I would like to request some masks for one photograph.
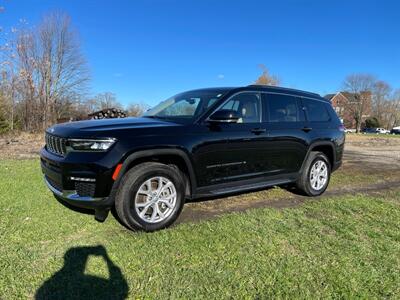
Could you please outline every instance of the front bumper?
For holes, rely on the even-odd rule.
[[[97,160],[89,161],[88,157],[83,155],[72,157],[62,157],[49,152],[44,147],[41,152],[41,166],[44,179],[46,185],[60,202],[68,204],[70,206],[98,210],[104,210],[110,208],[113,204],[113,200],[110,196],[110,192],[113,184],[112,175],[113,168],[108,166],[104,162],[101,157]],[[90,178],[93,182],[82,182],[73,178]]]
[[[79,195],[76,190],[65,190],[61,191],[59,190],[50,183],[49,179],[45,176],[44,175],[44,179],[47,186],[53,193],[54,194],[63,200],[67,202],[73,202],[71,203],[77,202],[86,203],[84,204],[90,205],[90,203],[97,202],[101,202],[108,198],[106,197],[101,197],[81,196]]]

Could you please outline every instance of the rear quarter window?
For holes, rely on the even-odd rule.
[[[326,106],[327,104],[321,101],[307,99],[303,99],[303,103],[306,110],[308,121],[313,122],[326,122],[330,121],[330,116],[328,110]]]

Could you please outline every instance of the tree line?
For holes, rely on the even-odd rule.
[[[6,31],[0,31],[0,133],[11,130],[40,131],[55,123],[62,121],[86,119],[91,112],[111,108],[122,109],[123,107],[117,100],[115,94],[108,92],[98,94],[92,97],[88,97],[90,74],[86,59],[82,53],[77,33],[71,25],[71,19],[66,13],[55,12],[45,15],[37,26],[29,27],[23,20],[19,26]],[[380,127],[390,128],[400,125],[400,90],[395,90],[387,83],[368,74],[354,74],[349,76],[343,81],[342,90],[351,93],[355,101],[346,102],[344,109],[355,119],[357,132],[362,126],[374,124]],[[262,73],[255,82],[256,84],[273,85],[280,85],[280,79],[276,76],[271,74],[265,65],[260,65]],[[141,115],[147,107],[143,104],[135,103],[126,108],[128,115],[135,116]]]
[[[352,74],[347,77],[343,84],[343,90],[352,94],[355,100],[345,103],[344,108],[350,113],[354,120],[356,125],[356,131],[360,133],[361,127],[382,127],[389,129],[400,125],[400,89],[394,89],[386,82],[378,79],[374,76],[369,74]]]
[[[8,31],[0,32],[0,132],[18,129],[26,131],[41,131],[60,120],[70,119],[77,120],[87,118],[88,113],[106,108],[123,108],[117,100],[115,94],[108,92],[99,94],[93,97],[87,97],[90,80],[90,74],[86,60],[82,53],[77,33],[71,25],[71,20],[68,15],[58,12],[54,12],[44,16],[38,25],[34,27],[29,27],[23,22],[19,26]],[[145,108],[142,104],[133,104],[126,109],[132,115],[140,115]]]

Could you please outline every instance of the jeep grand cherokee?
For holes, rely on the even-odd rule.
[[[46,184],[59,201],[71,206],[93,209],[97,220],[104,221],[110,209],[114,207],[121,221],[129,228],[152,231],[167,227],[177,219],[186,200],[242,192],[279,185],[293,185],[310,197],[321,195],[327,188],[331,173],[341,165],[345,138],[343,126],[328,101],[314,93],[277,87],[253,86],[237,88],[212,88],[189,91],[176,95],[157,105],[139,118],[92,120],[55,125],[46,131],[46,145],[41,151],[41,164]]]

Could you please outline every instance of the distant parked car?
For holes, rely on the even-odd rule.
[[[344,129],[345,133],[355,133],[356,131],[356,129],[352,129],[346,128]]]
[[[393,128],[390,132],[390,134],[393,134],[398,135],[396,134],[400,135],[400,128]]]
[[[382,134],[389,134],[390,132],[390,131],[383,128],[377,128],[377,133]]]
[[[377,133],[377,128],[364,128],[362,131],[362,133],[367,134],[377,134],[378,132]]]
[[[362,132],[366,134],[368,133],[371,134],[387,134],[391,132],[383,128],[365,128]]]

